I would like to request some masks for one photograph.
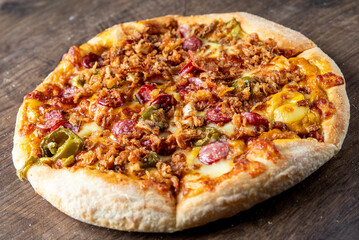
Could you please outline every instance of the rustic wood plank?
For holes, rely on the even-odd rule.
[[[0,0],[0,113],[0,187],[0,239],[152,239],[221,239],[225,238],[262,239],[357,239],[359,232],[359,163],[357,152],[359,145],[359,116],[358,112],[359,72],[359,2],[347,0],[337,1],[333,0],[257,1],[215,0],[207,1],[193,0],[117,1],[73,1],[69,0],[57,1],[10,1]],[[106,28],[118,23],[155,17],[170,14],[180,14],[184,15],[229,12],[238,10],[247,11],[282,24],[304,33],[334,59],[342,70],[347,82],[347,89],[351,104],[351,114],[350,127],[343,148],[337,156],[301,183],[285,192],[231,218],[214,222],[205,226],[173,234],[151,234],[122,232],[93,226],[74,220],[54,208],[34,192],[28,182],[22,183],[17,179],[11,158],[12,140],[16,114],[24,95],[33,90],[48,73],[53,69],[70,46],[79,45]]]

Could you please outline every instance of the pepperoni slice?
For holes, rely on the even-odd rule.
[[[136,122],[130,119],[123,119],[125,120],[121,120],[115,123],[111,130],[112,134],[116,136],[123,135],[127,135],[131,134],[134,130],[135,125],[136,127]]]
[[[78,90],[78,88],[73,86],[71,87],[66,88],[59,92],[58,97],[60,98],[60,102],[66,104],[70,104],[68,105],[74,104],[74,100],[76,93]]]
[[[184,50],[189,50],[194,51],[201,47],[202,46],[202,42],[199,38],[193,37],[188,37],[190,38],[186,38],[182,45]]]
[[[206,114],[206,118],[210,121],[214,123],[226,123],[231,121],[232,119],[229,117],[223,115],[222,109],[223,108],[219,105],[208,110]]]
[[[60,126],[64,126],[63,127],[68,129],[76,133],[80,132],[79,131],[79,127],[73,125],[68,121],[62,121],[60,122],[59,122],[53,126],[52,126],[50,131],[52,132],[59,128]]]
[[[155,88],[155,87],[149,84],[145,84],[140,88],[138,92],[135,96],[139,103],[142,104],[147,102],[151,100],[151,98],[150,94]]]
[[[49,129],[50,128],[51,128],[59,122],[63,121],[64,119],[64,115],[63,117],[64,112],[61,110],[52,110],[50,111],[45,113],[45,120],[44,127]]]
[[[226,158],[229,152],[229,146],[228,144],[224,142],[217,141],[212,143],[211,143],[201,148],[200,152],[198,157],[201,162],[208,165],[212,164],[222,159]]]
[[[243,116],[246,118],[248,124],[257,126],[261,125],[268,126],[268,120],[263,117],[260,115],[256,113],[248,112],[243,112],[242,115]]]
[[[167,111],[173,106],[177,104],[177,101],[172,95],[168,94],[160,94],[156,99],[152,101],[151,105],[158,105],[166,111]]]
[[[178,29],[182,37],[187,37],[188,35],[188,28],[182,25],[178,27]]]
[[[125,97],[121,94],[113,93],[113,95],[110,91],[107,95],[103,95],[98,98],[98,103],[103,106],[107,106],[112,108],[116,108],[121,106],[125,104],[126,102],[126,101]]]
[[[95,62],[99,62],[98,63],[97,67],[102,67],[103,61],[103,59],[99,56],[93,53],[89,53],[83,57],[82,62],[82,63],[84,67],[89,69],[93,67],[95,63]]]

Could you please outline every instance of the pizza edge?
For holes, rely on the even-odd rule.
[[[176,204],[171,196],[165,196],[155,190],[151,189],[145,191],[138,188],[138,181],[128,181],[122,184],[112,184],[107,181],[107,174],[102,173],[95,176],[91,172],[86,170],[73,172],[64,169],[56,170],[40,165],[32,167],[28,172],[29,181],[37,192],[57,208],[78,220],[97,225],[121,230],[142,231],[153,231],[170,232],[201,225],[219,218],[227,217],[249,208],[255,204],[283,191],[293,185],[302,180],[328,160],[338,151],[345,137],[349,116],[349,106],[344,85],[330,89],[329,96],[336,106],[343,106],[343,110],[324,125],[326,135],[326,141],[334,143],[337,147],[331,144],[325,144],[307,140],[293,141],[276,145],[280,151],[287,159],[286,163],[275,168],[271,173],[267,172],[259,177],[253,179],[245,186],[249,198],[244,198],[240,193],[243,188],[239,188],[241,182],[249,180],[240,175],[243,180],[239,181],[235,177],[219,185],[215,192],[209,192]],[[300,33],[259,17],[246,13],[228,13],[186,17],[178,16],[168,16],[141,21],[167,21],[173,17],[181,23],[205,23],[221,17],[224,21],[234,17],[241,21],[242,28],[248,33],[257,31],[261,39],[270,38],[275,39],[281,48],[294,48],[298,53],[316,46],[313,42]],[[72,192],[67,190],[53,192],[50,182],[54,185],[61,185],[63,181],[60,176],[66,176],[67,181],[85,179],[87,184],[72,184],[73,188],[69,188],[75,191],[90,191],[98,193],[90,183],[103,184],[104,188],[103,194],[107,193],[113,198],[122,197],[113,195],[114,188],[123,189],[135,196],[151,195],[151,199],[162,207],[171,205],[163,211],[152,205],[138,201],[128,202],[124,205],[97,203],[93,205],[94,196],[86,195],[82,202],[62,200],[70,198]],[[18,113],[14,138],[13,159],[15,167],[19,169],[24,163],[28,156],[30,151],[27,146],[28,140],[19,136],[18,132],[22,119],[23,104]],[[115,33],[123,37],[123,29],[137,24],[137,22],[130,22],[117,25],[109,28],[87,42],[94,44],[99,43],[104,40],[103,33]],[[298,165],[287,165],[294,161],[312,154],[312,158],[302,162],[298,161]],[[304,150],[302,152],[282,153],[289,150],[290,146]],[[260,193],[259,183],[267,181],[265,192]],[[323,53],[331,63],[334,69],[340,70],[332,60]],[[55,73],[63,62],[61,61],[58,67],[45,80]],[[124,214],[129,211],[134,214],[129,217]],[[116,209],[117,215],[108,215]],[[143,216],[143,210],[147,211],[147,216]],[[307,148],[311,151],[302,154]],[[334,128],[329,126],[337,126],[339,130]],[[81,47],[89,45],[85,43]],[[236,208],[233,204],[239,204]],[[94,210],[98,207],[100,211]],[[118,220],[111,220],[110,217]],[[42,84],[37,87],[41,88]]]

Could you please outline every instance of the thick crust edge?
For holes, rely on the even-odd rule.
[[[350,113],[350,107],[348,97],[346,92],[345,83],[343,85],[332,87],[326,90],[327,96],[329,101],[335,105],[336,111],[334,116],[327,120],[323,121],[322,125],[324,138],[324,141],[336,145],[339,151],[342,145],[346,135],[349,123]],[[300,54],[299,57],[305,58],[309,60],[314,60],[322,62],[326,62],[325,67],[325,72],[332,72],[335,74],[344,78],[343,74],[335,62],[326,54],[319,48],[315,46],[315,48],[307,50]]]
[[[275,144],[283,158],[282,162],[271,167],[267,167],[267,171],[254,179],[245,173],[242,173],[222,183],[212,192],[205,192],[197,196],[190,198],[185,198],[179,197],[177,208],[177,228],[183,229],[202,225],[215,220],[232,216],[241,211],[249,209],[256,204],[269,198],[293,186],[307,177],[333,156],[337,148],[331,144],[317,142],[316,140],[286,140],[276,141]]]

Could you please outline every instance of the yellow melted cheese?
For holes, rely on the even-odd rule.
[[[89,122],[91,123],[85,123],[81,128],[80,132],[78,134],[79,136],[83,138],[83,137],[87,137],[93,133],[94,132],[98,131],[102,131],[103,129],[103,128],[99,126],[94,122]]]

